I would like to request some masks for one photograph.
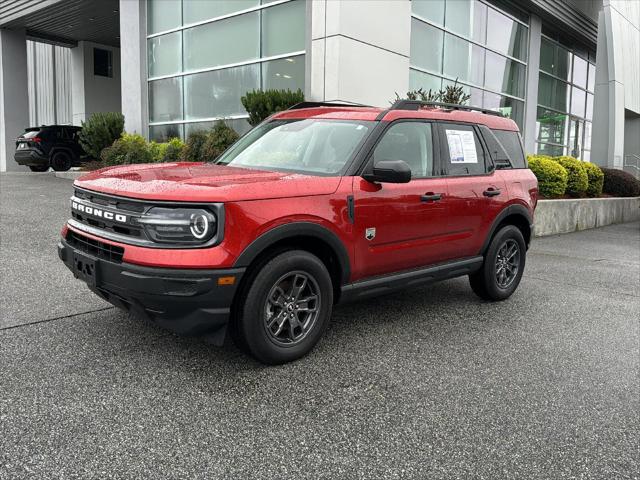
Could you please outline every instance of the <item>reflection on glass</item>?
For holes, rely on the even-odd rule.
[[[413,13],[420,17],[433,22],[439,25],[443,25],[444,21],[445,4],[445,0],[412,0],[411,4]]]
[[[183,119],[182,102],[182,78],[178,77],[149,82],[149,113],[151,122],[164,122]]]
[[[584,149],[591,150],[592,132],[592,123],[590,122],[585,122],[584,125]]]
[[[152,34],[164,31],[178,27],[182,25],[181,4],[181,0],[147,0],[147,33]]]
[[[536,129],[536,137],[537,141],[545,143],[551,143],[564,145],[566,142],[566,131],[568,124],[568,116],[565,114],[556,112],[539,107],[537,110]]]
[[[565,150],[564,146],[553,145],[547,144],[542,144],[538,143],[536,147],[537,149],[537,153],[543,155],[552,156],[552,157],[556,156],[560,156],[564,155]]]
[[[595,88],[596,72],[596,68],[594,64],[590,63],[589,62],[588,69],[588,90],[592,92],[593,92]]]
[[[585,90],[587,86],[587,75],[588,65],[587,61],[576,55],[574,55],[573,68],[573,83],[579,86]]]
[[[149,126],[149,136],[151,141],[160,142],[160,143],[167,142],[173,138],[183,138],[183,126],[180,124],[172,124],[168,125]]]
[[[432,71],[436,73],[441,73],[442,69],[443,32],[440,30],[416,19],[412,19],[411,26],[410,60],[412,65],[424,69]]]
[[[585,115],[586,92],[576,87],[572,87],[571,102],[571,108],[570,110],[571,114],[582,117],[586,116]]]
[[[192,70],[236,63],[260,58],[259,31],[259,12],[253,12],[212,23],[199,26],[184,30],[185,70]]]
[[[584,123],[583,121],[575,118],[571,118],[570,122],[569,131],[569,155],[579,159],[581,155],[582,145],[582,131]]]
[[[586,113],[585,117],[589,120],[592,120],[593,116],[593,113],[594,95],[589,93],[587,95]]]
[[[305,55],[270,61],[262,63],[262,89],[278,89],[295,91],[299,89],[304,90]]]
[[[539,76],[538,97],[538,103],[556,110],[559,110],[564,112],[568,111],[568,99],[569,101],[567,84],[551,77],[541,72]]]
[[[259,65],[255,64],[185,76],[185,119],[209,118],[243,114],[247,113],[239,100],[246,92],[259,88]]]
[[[173,33],[152,38],[148,40],[147,54],[148,56],[148,71],[149,77],[159,76],[172,74],[180,72],[182,64],[182,55],[181,32]]]
[[[528,28],[493,9],[489,7],[487,19],[488,20],[487,31],[487,46],[495,50],[521,60],[526,61],[527,55],[527,42]]]
[[[543,36],[541,40],[540,57],[540,69],[557,77],[570,81],[571,65],[571,55],[569,51],[548,39]]]
[[[521,130],[523,129],[524,109],[524,102],[485,91],[484,94],[484,102],[483,106],[488,109],[502,113],[505,116],[514,120]]]
[[[485,87],[497,91],[520,97],[524,97],[525,73],[525,67],[519,63],[487,50],[486,55],[485,82]]]
[[[445,27],[455,33],[482,43],[484,43],[486,34],[486,24],[487,6],[475,0],[447,0],[446,4],[445,21]]]
[[[192,133],[200,131],[206,131],[210,129],[215,125],[216,121],[212,121],[208,122],[201,122],[185,123],[185,138],[188,138]],[[251,127],[246,119],[226,119],[222,121],[230,127],[236,131],[239,135],[243,135],[251,129]]]
[[[421,89],[427,92],[430,90],[435,91],[433,92],[439,91],[442,85],[442,79],[436,76],[427,74],[410,68],[409,77],[409,89],[410,91]]]
[[[263,10],[262,15],[262,56],[265,57],[283,54],[289,52],[301,51],[305,49],[305,4],[304,0],[295,0],[295,1],[272,7]]]
[[[184,25],[215,18],[239,11],[259,5],[259,0],[189,0],[183,2],[183,13]]]
[[[484,77],[484,48],[480,47],[460,38],[447,33],[445,34],[444,51],[444,74],[452,78],[458,78],[460,81],[467,82],[482,86]]]

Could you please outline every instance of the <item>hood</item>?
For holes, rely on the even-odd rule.
[[[89,190],[116,195],[147,200],[208,202],[271,199],[329,194],[337,191],[341,177],[322,177],[283,172],[277,172],[201,163],[164,163],[166,164],[134,165],[106,168],[89,173],[76,180],[75,185]]]

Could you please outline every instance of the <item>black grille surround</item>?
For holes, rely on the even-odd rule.
[[[114,263],[122,263],[125,248],[112,245],[101,241],[95,240],[80,234],[72,230],[69,230],[65,239],[69,245],[78,250],[94,257]]]
[[[71,217],[68,222],[70,226],[85,233],[105,238],[120,243],[152,248],[175,249],[189,249],[210,247],[219,244],[222,240],[224,232],[224,205],[220,203],[157,201],[141,200],[96,192],[76,187],[71,198]],[[143,226],[136,221],[154,207],[197,208],[207,209],[216,216],[217,232],[210,240],[202,244],[176,244],[155,242],[148,237]]]

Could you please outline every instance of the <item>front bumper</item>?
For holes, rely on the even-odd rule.
[[[206,335],[213,344],[221,345],[224,341],[231,307],[235,293],[245,270],[244,268],[204,270],[194,269],[176,269],[145,267],[123,262],[119,263],[90,256],[70,245],[64,238],[58,243],[58,256],[77,277],[85,281],[93,292],[117,307],[147,318],[165,328],[184,335]],[[73,258],[77,261],[77,254],[87,258],[95,266],[93,274],[90,278],[79,272]],[[234,284],[219,285],[220,277],[234,277]]]

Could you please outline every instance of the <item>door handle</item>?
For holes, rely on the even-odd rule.
[[[501,190],[499,188],[489,187],[488,189],[483,192],[483,195],[487,197],[491,197],[496,196],[501,194]]]
[[[442,194],[438,193],[439,194],[436,194],[432,192],[427,192],[426,194],[421,196],[421,201],[424,202],[429,202],[440,201],[442,197]]]

